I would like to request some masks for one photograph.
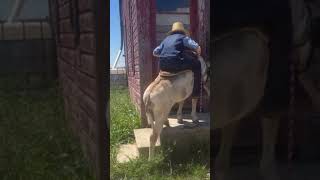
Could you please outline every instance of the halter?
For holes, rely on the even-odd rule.
[[[294,59],[298,57],[293,57],[294,48],[295,49],[300,48],[304,46],[308,43],[310,42],[311,46],[310,52],[306,60],[306,65],[303,70],[298,72],[299,74],[306,71],[310,65],[310,62],[313,57],[314,47],[312,44],[312,40],[310,37],[310,30],[312,26],[311,20],[312,14],[311,8],[307,5],[306,4],[307,12],[307,27],[304,32],[305,35],[301,41],[293,45],[291,50],[290,63],[289,68],[290,66],[290,78],[289,83],[290,89],[289,87],[290,98],[289,102],[288,121],[288,152],[288,157],[289,169],[293,170],[292,169],[292,163],[294,155],[294,139],[295,111],[295,102],[296,98],[295,96],[296,74],[296,65]]]
[[[206,72],[205,72],[207,77],[204,82],[201,74],[200,83],[200,96],[199,100],[200,98],[199,107],[199,112],[201,112],[202,114],[203,110],[203,91],[204,87],[203,89],[204,83],[205,85],[208,81],[210,74],[209,68],[207,64],[205,63],[207,62],[203,62],[206,64]]]

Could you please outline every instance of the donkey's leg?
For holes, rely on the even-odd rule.
[[[170,124],[168,119],[167,117],[164,121],[164,125],[166,125],[166,127],[170,127]]]
[[[264,179],[275,179],[277,178],[275,168],[276,163],[275,162],[275,146],[277,138],[279,126],[279,118],[273,118],[275,117],[270,118],[264,117],[262,118],[263,138],[263,147],[262,158],[260,164],[260,172]]]
[[[182,101],[178,103],[179,107],[178,108],[177,115],[177,119],[179,124],[183,124],[182,109],[183,109],[184,101]]]
[[[210,91],[208,87],[207,86],[203,86],[203,87],[206,92],[209,97],[210,95]]]
[[[224,180],[230,167],[230,159],[232,146],[233,142],[234,134],[235,134],[238,122],[234,122],[222,129],[222,134],[219,151],[215,163],[215,169],[214,169],[216,176],[214,177],[218,180]]]
[[[299,79],[304,88],[310,97],[310,98],[312,101],[312,103],[316,111],[320,111],[320,94],[315,85],[313,82],[313,80],[304,73],[302,73],[299,77]]]
[[[198,98],[192,98],[192,110],[191,114],[192,120],[194,123],[198,123],[199,121],[198,122],[199,119],[197,115],[196,109],[197,105]]]
[[[163,120],[164,116],[162,116],[159,114],[155,113],[155,122],[154,126],[152,130],[152,135],[151,133],[150,138],[149,155],[149,160],[151,160],[154,156],[155,149],[155,145],[159,136],[160,136],[161,132],[163,128],[163,122],[164,122]]]

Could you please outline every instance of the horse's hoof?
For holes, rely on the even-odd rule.
[[[182,119],[178,119],[178,123],[180,124],[184,124]]]

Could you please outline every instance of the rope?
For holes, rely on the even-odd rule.
[[[295,83],[296,79],[295,74],[295,65],[293,59],[293,58],[297,58],[291,56],[290,61],[290,87],[289,91],[290,95],[289,107],[288,116],[288,132],[289,130],[288,137],[288,158],[289,170],[293,169],[292,168],[292,164],[294,153],[294,123],[295,125],[294,112],[295,94]]]
[[[200,79],[200,85],[201,83],[200,88],[200,100],[199,104],[200,108],[199,106],[199,110],[202,114],[203,110],[203,85],[202,76]]]

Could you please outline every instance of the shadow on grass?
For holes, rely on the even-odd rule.
[[[147,157],[141,157],[137,159],[132,160],[127,163],[117,163],[115,159],[111,160],[111,179],[126,179],[124,178],[133,179],[206,179],[209,168],[207,164],[204,159],[199,159],[199,153],[195,153],[192,157],[190,156],[182,161],[172,160],[170,153],[171,150],[160,150],[151,161],[148,161]],[[208,157],[207,155],[202,157]]]
[[[93,180],[88,163],[82,154],[81,147],[78,140],[71,133],[68,127],[68,123],[65,118],[63,100],[58,89],[54,86],[41,90],[28,90],[20,91],[0,90],[0,176],[2,180],[21,179],[40,180],[47,179]]]

